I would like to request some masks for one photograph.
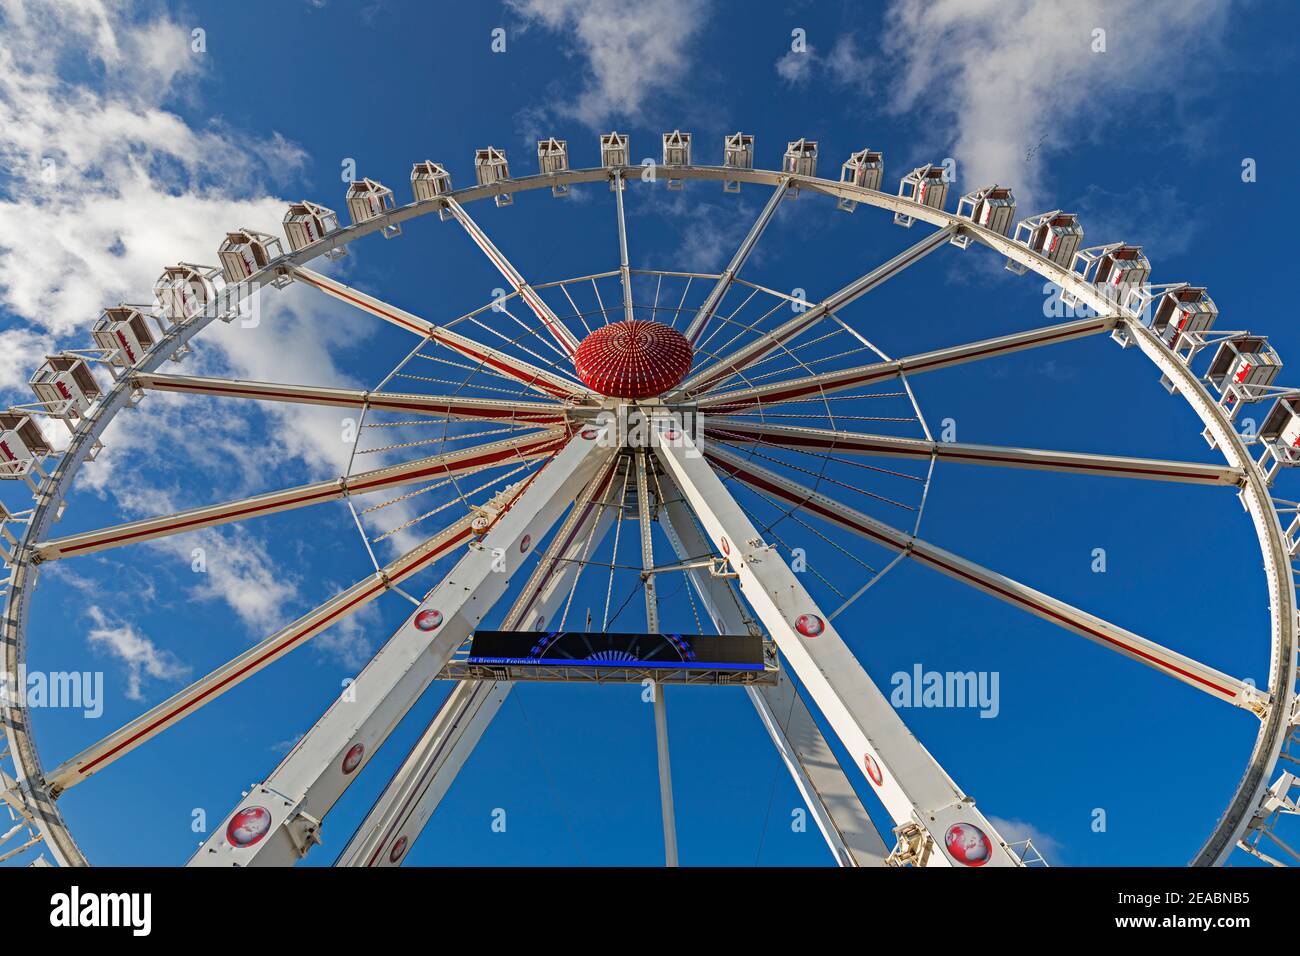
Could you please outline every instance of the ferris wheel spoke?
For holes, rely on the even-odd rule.
[[[788,179],[781,180],[724,271],[708,294],[704,302],[684,333],[687,340],[694,347],[700,340],[715,311],[774,216],[779,205],[786,195]]]
[[[398,866],[417,839],[513,687],[513,681],[460,680],[391,779],[336,861],[336,866],[381,867]],[[501,624],[502,631],[526,626],[533,631],[549,626],[556,612],[562,609],[569,589],[581,572],[586,552],[605,534],[613,518],[604,499],[618,464],[615,457],[580,495]]]
[[[485,399],[405,393],[392,393],[350,389],[246,381],[205,377],[139,372],[131,374],[132,385],[145,390],[327,406],[391,411],[453,419],[507,421],[524,425],[557,427],[565,423],[564,405],[502,398]]]
[[[625,183],[621,175],[613,180],[616,207],[618,235],[620,254],[620,276],[625,320],[630,321],[634,318],[630,273],[628,240],[624,204]]]
[[[306,268],[294,267],[292,271],[295,278],[361,310],[430,340],[480,364],[486,369],[513,379],[540,393],[563,400],[585,396],[586,390],[577,383],[440,326]]]
[[[683,383],[680,390],[687,395],[698,395],[718,386],[735,377],[829,315],[846,306],[922,259],[949,241],[957,227],[949,226],[932,233],[890,260],[855,280],[817,305],[772,330],[762,333],[753,341],[728,355],[722,356]]]
[[[704,436],[731,443],[751,443],[814,452],[827,452],[924,460],[934,456],[942,461],[1165,481],[1239,487],[1244,479],[1244,468],[1235,466],[1048,450],[913,439],[829,429],[794,426],[711,417],[704,424]]]
[[[654,452],[683,493],[715,547],[725,555],[745,597],[855,763],[864,771],[901,835],[911,833],[933,850],[922,857],[933,865],[955,865],[947,837],[956,828],[973,828],[986,838],[983,865],[1012,867],[1020,863],[989,821],[908,728],[778,552],[767,543],[690,437],[679,432],[671,441],[664,436],[675,425],[663,421]]]
[[[735,414],[747,409],[793,401],[811,396],[816,397],[853,387],[891,380],[900,376],[932,371],[965,363],[1073,340],[1111,331],[1120,320],[1112,315],[1078,320],[993,338],[966,343],[896,359],[801,377],[767,385],[701,395],[698,401],[699,409],[717,414]]]
[[[584,431],[573,436],[563,450],[521,487],[509,507],[502,511],[475,548],[471,548],[426,597],[421,606],[389,640],[351,684],[348,704],[332,706],[306,733],[266,781],[254,788],[190,860],[190,866],[288,865],[303,857],[319,837],[322,821],[355,777],[354,773],[375,752],[507,588],[510,578],[529,558],[529,545],[545,536],[553,524],[618,451],[606,425],[587,438]],[[261,840],[237,845],[226,837],[234,818],[251,814],[266,825]]]
[[[244,520],[426,480],[468,474],[507,463],[532,461],[555,453],[567,440],[561,431],[535,432],[484,445],[473,446],[397,465],[180,512],[122,524],[39,543],[32,549],[36,561],[56,560]]]
[[[704,449],[704,456],[721,471],[752,488],[874,542],[1090,640],[1106,648],[1118,652],[1216,698],[1253,711],[1262,699],[1252,684],[1226,674],[1100,618],[868,516],[810,488],[731,453],[711,446]]]
[[[473,220],[458,201],[452,197],[445,197],[444,201],[447,208],[485,255],[534,313],[565,354],[572,355],[577,349],[578,341],[549,306],[516,268],[495,245],[480,226]]]
[[[347,616],[353,614],[384,593],[476,537],[472,515],[468,515],[379,570],[352,585],[266,639],[216,669],[171,698],[123,726],[47,774],[46,781],[57,792],[63,792],[117,761],[166,729],[176,724]]]

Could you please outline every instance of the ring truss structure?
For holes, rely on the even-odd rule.
[[[292,249],[244,230],[221,246],[226,275],[181,263],[179,285],[160,280],[155,337],[59,354],[37,373],[64,383],[5,418],[6,436],[30,439],[28,457],[6,455],[5,477],[26,479],[36,495],[30,511],[2,514],[9,574],[0,672],[22,672],[32,594],[42,563],[332,500],[346,501],[376,570],[372,574],[126,725],[52,769],[39,759],[23,694],[0,699],[7,743],[0,769],[0,796],[14,825],[0,837],[0,861],[42,844],[58,865],[86,864],[56,798],[377,597],[395,590],[415,609],[357,680],[364,708],[331,707],[271,774],[233,809],[190,862],[199,865],[291,864],[313,848],[327,812],[433,678],[458,682],[337,861],[342,865],[398,865],[516,680],[537,679],[537,669],[481,665],[466,657],[465,643],[516,573],[524,582],[499,627],[535,631],[566,627],[584,568],[609,574],[602,632],[637,598],[649,632],[658,632],[665,581],[679,580],[696,623],[763,638],[765,666],[742,677],[628,660],[615,667],[548,667],[546,680],[654,682],[666,860],[677,862],[663,689],[675,682],[743,685],[839,864],[1024,865],[1037,859],[1032,848],[1010,844],[911,734],[837,634],[833,618],[907,557],[1259,717],[1259,731],[1234,795],[1191,862],[1219,866],[1236,848],[1275,865],[1297,855],[1274,831],[1280,818],[1296,813],[1297,778],[1278,764],[1299,762],[1294,559],[1300,551],[1300,504],[1272,497],[1271,485],[1300,437],[1300,397],[1251,372],[1279,362],[1261,337],[1200,327],[1165,335],[1151,309],[1189,286],[1152,286],[1125,244],[1063,252],[1051,236],[1060,211],[1011,224],[988,213],[1011,192],[996,186],[963,197],[955,214],[943,210],[946,182],[932,166],[908,174],[895,197],[864,172],[880,154],[854,153],[840,182],[815,176],[816,144],[792,142],[781,171],[752,168],[752,138],[727,137],[725,166],[691,165],[688,133],[665,134],[663,167],[628,166],[627,137],[601,137],[603,166],[570,170],[564,142],[539,143],[540,174],[511,179],[501,150],[476,155],[477,186],[455,190],[441,165],[416,164],[413,204],[396,207],[386,186],[364,179],[349,189],[350,227],[314,203],[295,204],[285,222]],[[930,476],[937,460],[1225,486],[1237,491],[1258,537],[1270,600],[1270,669],[1267,689],[1238,679],[934,545],[918,536]],[[115,416],[153,390],[356,409],[360,426],[348,471],[338,478],[63,537],[53,535],[73,479]],[[1101,334],[1142,352],[1199,417],[1222,465],[935,441],[917,407],[908,379],[926,371]],[[414,334],[420,343],[373,391],[224,380],[158,371],[215,318],[230,321],[250,297],[295,281]],[[836,312],[941,247],[976,242],[1006,257],[1010,270],[1039,274],[1088,317],[902,357],[885,356]],[[309,268],[367,235],[397,236],[406,221],[432,213],[456,222],[509,282],[509,293],[440,326]],[[916,244],[817,303],[745,281],[739,273],[784,199],[803,190],[892,213],[897,224],[933,227]],[[725,270],[715,274],[630,269],[623,203],[627,184],[663,178],[671,189],[688,179],[770,187],[772,194]],[[532,285],[465,210],[475,201],[608,182],[615,198],[620,258],[617,270]],[[813,572],[841,604],[826,611],[788,566],[781,528],[796,524],[868,570],[854,591]],[[807,705],[816,707],[896,826],[878,834]],[[63,418],[72,441],[47,472],[51,451],[20,420],[23,414]],[[1260,435],[1243,436],[1233,424],[1242,405],[1277,399]],[[846,534],[885,557],[873,566],[826,535]],[[393,537],[411,546],[382,565],[371,544]],[[421,599],[402,584],[433,568],[440,579]],[[879,402],[880,415],[844,413],[848,400]],[[613,604],[617,572],[635,580],[621,605]],[[671,542],[672,556],[654,554],[653,526]],[[685,348],[694,361],[685,372],[664,373]],[[1218,348],[1206,373],[1192,366],[1206,348]],[[89,366],[112,376],[103,388]]]

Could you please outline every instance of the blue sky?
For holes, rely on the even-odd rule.
[[[518,173],[534,171],[538,135],[567,138],[575,166],[596,165],[598,132],[628,131],[634,158],[657,155],[663,130],[693,131],[697,162],[720,162],[722,135],[739,129],[756,135],[757,166],[775,167],[788,139],[818,138],[823,176],[863,146],[884,150],[888,190],[914,165],[956,159],[955,195],[995,181],[1016,187],[1020,215],[1060,208],[1078,212],[1090,240],[1141,243],[1159,280],[1205,284],[1221,309],[1220,327],[1267,332],[1285,360],[1300,342],[1286,315],[1294,243],[1281,212],[1294,205],[1294,8],[1261,2],[1046,2],[745,4],[702,0],[548,0],[452,5],[275,1],[241,17],[224,5],[0,4],[0,384],[9,402],[26,401],[25,378],[51,347],[83,347],[100,306],[144,299],[163,263],[212,260],[224,230],[243,225],[277,233],[285,202],[305,197],[343,211],[345,162],[408,199],[411,162],[442,161],[460,185],[471,181],[474,148],[503,146]],[[910,669],[997,671],[1002,701],[996,720],[965,709],[904,710],[908,725],[1005,833],[1034,834],[1054,862],[1085,865],[1186,862],[1231,794],[1254,736],[1253,718],[929,571],[903,563],[836,623],[878,685]],[[921,527],[926,538],[1237,676],[1267,678],[1267,599],[1252,528],[1229,490],[950,465],[938,467]],[[345,508],[333,505],[64,564],[46,571],[34,609],[29,665],[36,670],[103,669],[108,685],[104,716],[41,710],[34,725],[50,767],[366,573],[370,563]],[[662,861],[652,715],[637,688],[517,687],[408,859],[419,864],[653,864]],[[64,811],[92,861],[181,863],[201,838],[189,826],[198,807],[215,827],[249,783],[261,779],[407,613],[393,597],[303,648],[64,797]],[[103,457],[83,471],[60,534],[331,476],[348,462],[337,412],[293,406],[261,407],[153,395],[113,425]],[[919,377],[912,383],[931,427],[953,418],[958,440],[1212,461],[1192,412],[1164,392],[1143,358],[1099,338]],[[742,691],[688,688],[669,693],[679,839],[683,864],[829,864],[820,835],[790,828],[799,799]],[[1051,324],[1041,280],[1010,275],[990,250],[945,248],[846,310],[843,317],[890,356]],[[214,325],[182,372],[372,388],[415,344],[406,334],[296,287],[277,294],[256,330]],[[485,304],[502,281],[454,225],[423,217],[392,242],[369,238],[331,269],[340,279],[437,322]],[[777,289],[823,297],[920,238],[867,208],[848,216],[808,195],[784,206],[743,275]],[[603,184],[558,201],[539,190],[506,207],[470,210],[528,278],[543,282],[617,267],[612,200]],[[640,185],[627,193],[633,267],[720,270],[767,196],[698,182],[678,194]],[[333,811],[311,865],[329,864],[449,688],[435,683]],[[825,540],[788,523],[776,529],[840,590],[854,591],[861,573]],[[603,604],[604,580],[582,584],[574,606]],[[680,598],[667,604],[673,627],[694,628]],[[194,546],[209,549],[208,574],[190,572]],[[879,824],[887,822],[858,774],[853,777]],[[1108,572],[1091,572],[1093,549],[1106,549]],[[818,580],[807,587],[832,608],[835,594]],[[494,808],[508,811],[506,833],[490,828]],[[11,508],[25,497],[17,484],[0,489]],[[805,31],[809,52],[791,51],[793,30]],[[771,507],[738,493],[764,523]],[[493,29],[505,29],[506,51],[491,51]],[[1095,28],[1106,30],[1106,52],[1092,52]],[[1106,810],[1106,832],[1092,832],[1095,809]],[[1249,157],[1259,181],[1241,180]]]

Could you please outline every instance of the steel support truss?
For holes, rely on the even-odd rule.
[[[422,602],[420,607],[381,649],[345,693],[302,738],[266,781],[256,786],[191,859],[191,865],[287,865],[301,858],[320,838],[321,822],[371,754],[385,739],[508,586],[510,577],[525,561],[534,541],[539,543],[557,519],[616,452],[608,425],[579,430],[547,465],[529,479],[527,487]],[[404,843],[395,857],[405,854]]]
[[[768,545],[680,424],[666,416],[658,422],[656,452],[664,468],[680,488],[713,543],[737,574],[741,591],[848,752],[854,756],[894,822],[898,844],[895,859],[925,865],[953,865],[962,861],[960,846],[970,838],[979,844],[971,851],[978,865],[1013,866],[1020,862],[989,821],[911,733],[773,546]]]

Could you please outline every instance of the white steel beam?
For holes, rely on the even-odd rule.
[[[854,755],[897,827],[900,840],[919,844],[913,859],[929,865],[1015,866],[1019,862],[991,824],[909,730],[772,545],[768,545],[678,422],[659,420],[656,453],[700,519],[703,528],[736,573],[743,594],[849,753]]]
[[[734,414],[747,409],[833,393],[852,387],[880,383],[900,376],[935,370],[969,362],[1112,331],[1119,320],[1114,316],[1103,316],[1068,322],[1019,333],[958,345],[896,359],[812,375],[772,384],[701,395],[698,401],[699,408],[718,414]]]
[[[398,867],[409,852],[513,687],[513,681],[459,681],[335,862],[338,866],[365,867]],[[517,629],[526,621],[530,630],[542,630],[564,604],[589,552],[597,546],[613,519],[606,499],[617,462],[615,458],[581,495],[501,625],[503,630]]]
[[[687,328],[685,336],[692,347],[696,346],[725,295],[774,216],[777,209],[787,192],[787,186],[784,179],[776,188],[734,255],[732,259],[709,293],[701,307]]]
[[[809,710],[783,671],[777,684],[745,688],[795,784],[836,861],[840,866],[883,866],[888,850]],[[715,629],[721,634],[740,634],[758,630],[758,624],[748,617],[727,579],[709,573],[708,568],[694,567],[687,572]],[[669,501],[661,507],[661,524],[681,561],[693,560],[714,551],[700,532],[684,501]],[[674,488],[667,475],[662,480]]]
[[[443,327],[437,326],[422,318],[304,267],[292,267],[292,273],[295,278],[359,309],[430,340],[480,364],[490,371],[518,381],[533,390],[560,400],[569,400],[586,395],[586,390],[579,384]]]
[[[563,324],[555,313],[510,261],[494,244],[479,225],[474,221],[455,198],[447,197],[443,200],[447,208],[491,262],[530,308],[566,354],[572,355],[577,350],[578,340]],[[622,190],[619,190],[620,211]]]
[[[541,539],[568,506],[616,452],[610,426],[596,426],[576,432],[564,449],[526,482],[522,492],[422,603],[348,688],[354,698],[335,702],[264,782],[254,787],[191,859],[190,866],[291,865],[319,841],[322,821],[368,758],[387,737],[508,586],[510,576],[524,564],[534,540]],[[393,856],[399,860],[408,846],[404,845]]]
[[[1217,670],[1023,584],[867,516],[809,488],[716,447],[709,447],[704,454],[724,475],[730,475],[753,488],[895,551],[1092,641],[1120,653],[1221,700],[1255,711],[1262,699],[1260,692],[1251,684]]]
[[[34,549],[35,561],[56,560],[270,514],[428,480],[467,474],[508,463],[529,461],[555,454],[567,441],[564,432],[548,431],[515,437],[490,444],[478,445],[397,465],[236,500],[81,533],[37,544]]]
[[[678,856],[666,708],[666,686],[661,682],[656,682],[653,689],[654,699],[653,704],[665,858],[667,867],[678,867]],[[655,577],[651,570],[655,567],[653,550],[651,496],[647,475],[646,454],[639,450],[634,452],[643,583],[646,609],[646,630],[655,634],[659,629],[659,623]]]
[[[925,460],[933,456],[942,461],[1087,474],[1239,487],[1244,479],[1244,468],[1234,466],[1048,450],[913,439],[829,429],[779,425],[766,422],[710,417],[704,425],[704,436],[725,443],[756,444],[776,447],[851,455],[863,455]]]
[[[46,781],[57,794],[98,773],[171,726],[200,709],[239,684],[421,570],[468,543],[476,535],[469,515],[345,590],[195,682],[166,701],[114,731],[46,775]]]
[[[404,393],[392,393],[350,389],[243,381],[207,377],[137,372],[131,374],[132,385],[140,389],[187,394],[198,394],[279,402],[362,409],[466,420],[484,420],[539,427],[560,427],[566,423],[565,406],[555,403],[524,401],[507,398],[475,398]]]
[[[694,396],[713,388],[740,374],[827,316],[838,311],[950,241],[957,227],[949,226],[932,233],[888,261],[850,283],[823,301],[726,356],[721,356],[686,381],[680,388],[687,396]]]
[[[624,205],[625,183],[621,175],[614,180],[619,245],[620,251],[620,276],[625,320],[631,321],[634,317],[630,274],[629,255]]]

